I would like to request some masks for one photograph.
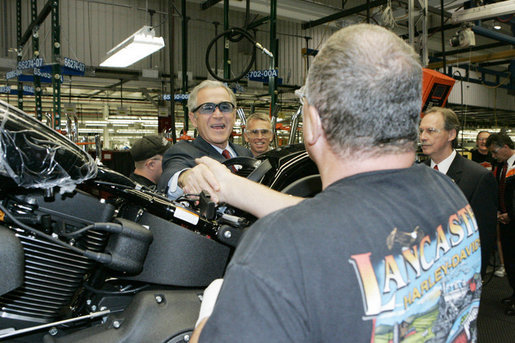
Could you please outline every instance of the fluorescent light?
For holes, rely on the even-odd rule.
[[[99,65],[103,67],[127,67],[133,64],[147,56],[161,49],[165,46],[164,41],[162,37],[155,37],[155,30],[149,26],[144,26],[128,38],[109,51],[107,53],[107,58]]]

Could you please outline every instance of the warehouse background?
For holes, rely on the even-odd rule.
[[[157,133],[159,116],[170,116],[170,103],[164,98],[171,93],[170,75],[173,75],[174,94],[186,93],[203,79],[210,78],[204,61],[208,44],[216,35],[224,30],[224,1],[190,1],[140,0],[120,1],[70,0],[59,2],[59,14],[61,55],[85,63],[86,69],[84,76],[64,76],[61,86],[61,106],[64,119],[77,117],[79,125],[79,134],[82,140],[92,140],[95,134],[102,134],[105,148],[122,149],[142,134]],[[311,0],[278,0],[276,34],[278,46],[277,67],[282,84],[278,86],[278,122],[284,124],[279,131],[279,144],[286,143],[290,121],[299,104],[293,92],[302,85],[312,57],[302,53],[303,49],[318,49],[330,34],[342,27],[354,23],[367,21],[384,25],[390,9],[396,24],[392,29],[405,39],[408,34],[408,1],[371,1],[375,6],[314,27],[303,29],[307,22],[365,5],[367,1]],[[481,63],[466,63],[474,57],[513,50],[509,42],[476,35],[476,46],[467,48],[449,47],[448,40],[460,29],[460,25],[451,25],[450,14],[471,5],[469,1],[445,1],[445,50],[448,61],[461,59],[466,61],[451,65],[453,76],[459,76],[466,81],[457,81],[449,98],[449,105],[457,111],[465,128],[464,144],[471,145],[477,129],[511,129],[515,123],[515,97],[508,94],[513,87],[513,76],[508,72],[513,63],[513,54],[502,60],[485,60]],[[158,36],[163,36],[167,47],[124,70],[98,67],[108,51],[144,25],[153,25]],[[16,68],[18,52],[25,61],[34,57],[31,38],[21,51],[17,51],[17,0],[5,0],[0,3],[0,87],[18,88],[15,79],[7,80],[6,73]],[[239,104],[247,115],[252,111],[270,113],[271,100],[267,83],[242,80],[230,85],[237,90]],[[251,0],[248,15],[245,9],[246,1],[231,0],[227,26],[243,27],[270,14],[271,0]],[[432,61],[442,55],[441,33],[437,30],[441,23],[439,1],[429,1],[428,27],[435,30],[428,34],[427,50]],[[232,75],[244,70],[250,59],[248,43],[231,43],[229,55]],[[40,56],[49,64],[52,59],[51,23],[48,17],[38,29]],[[489,28],[494,21],[502,25],[500,33],[513,39],[513,16],[485,18],[479,25]],[[271,25],[266,22],[250,30],[264,47],[270,48]],[[42,110],[51,118],[52,108],[52,84],[43,84]],[[23,35],[31,20],[31,1],[23,0],[21,4],[21,31]],[[185,126],[183,102],[177,101],[174,108],[177,136]],[[270,68],[270,59],[258,50],[252,70],[265,70]],[[212,53],[209,62],[223,72],[223,46],[221,39],[216,47],[217,59]],[[23,97],[23,109],[29,113],[34,113],[34,96],[28,95]],[[0,98],[14,105],[18,103],[17,95],[2,93]],[[52,1],[36,1],[38,12]],[[169,19],[174,20],[171,47]],[[415,42],[416,49],[421,50],[421,38]],[[488,73],[481,72],[480,67],[487,68],[484,63],[488,63]],[[238,126],[235,131],[237,142],[241,131]],[[200,7],[207,3],[215,4],[206,9]],[[192,128],[188,126],[188,135],[193,135]],[[183,69],[188,80],[183,82]],[[417,21],[417,33],[422,30]],[[174,59],[172,72],[170,56]]]

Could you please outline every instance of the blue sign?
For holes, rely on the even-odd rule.
[[[28,86],[23,86],[23,90],[24,94],[29,94],[34,95],[35,93],[34,87]]]
[[[277,77],[278,75],[278,70],[276,69],[269,69],[265,70],[258,70],[250,71],[245,77],[252,81],[263,82],[268,82],[270,77]]]
[[[81,74],[83,75],[85,71],[86,67],[84,63],[65,57],[64,60],[64,66],[65,68],[79,72],[83,73]]]
[[[16,89],[12,89],[8,86],[3,86],[5,87],[0,87],[0,93],[5,93],[13,95],[17,95],[18,94],[18,90]],[[34,89],[33,87],[25,86],[23,88],[23,95],[33,95],[35,94]]]
[[[34,75],[36,76],[40,76],[40,82],[52,83],[52,75],[49,73],[45,73],[40,70],[42,69],[35,68],[34,71]],[[63,82],[63,78],[61,75],[61,82]]]
[[[43,59],[44,58],[35,58],[33,59],[27,60],[23,60],[18,62],[17,69],[21,70],[38,68],[42,67],[44,62]]]
[[[6,73],[6,78],[7,80],[20,76],[22,73],[22,71],[18,69],[16,69],[11,71],[10,71]]]
[[[188,100],[189,96],[189,94],[174,94],[174,101],[183,101]],[[170,101],[171,97],[171,95],[169,94],[164,94],[162,97],[162,99],[166,101]]]
[[[32,82],[36,81],[34,76],[39,76],[40,78],[40,82],[45,83],[51,83],[52,81],[52,76],[51,74],[47,72],[43,72],[42,69],[35,68],[34,71],[34,75],[27,75],[23,74],[18,77],[18,80],[22,82]],[[60,79],[61,84],[64,80],[63,76],[61,74]]]
[[[59,66],[59,72],[61,75],[65,75],[80,76],[84,75],[84,72],[69,68],[65,66]],[[51,73],[53,72],[52,67],[52,65],[45,65],[40,68],[41,71],[45,73]],[[76,62],[79,63],[81,62]]]

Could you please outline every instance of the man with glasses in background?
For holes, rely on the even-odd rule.
[[[158,189],[166,194],[170,199],[175,199],[184,194],[199,194],[203,188],[203,179],[198,177],[198,169],[194,160],[203,156],[208,156],[220,162],[233,157],[242,156],[252,157],[252,153],[248,149],[229,143],[229,138],[232,132],[236,117],[236,98],[232,90],[219,81],[205,80],[195,87],[191,92],[188,99],[189,119],[198,131],[198,137],[191,142],[181,141],[170,148],[163,156],[163,172],[158,185]]]
[[[491,135],[488,131],[480,131],[477,136],[476,141],[476,149],[471,150],[471,159],[491,171],[493,170],[494,160],[491,155],[486,145],[487,138]]]
[[[495,243],[496,233],[497,185],[492,173],[477,163],[467,159],[458,154],[454,148],[460,125],[457,115],[449,108],[433,107],[425,113],[421,121],[419,131],[423,153],[431,158],[424,162],[431,167],[448,176],[455,181],[467,198],[474,212],[478,224],[481,244],[482,261],[481,274],[484,278]]]
[[[244,134],[244,139],[249,145],[250,150],[255,157],[263,153],[268,151],[273,138],[273,134],[271,122],[268,115],[260,113],[255,113],[250,115],[247,119],[246,128]]]
[[[135,169],[129,176],[132,180],[154,191],[162,173],[162,161],[164,152],[172,145],[165,138],[157,135],[149,135],[138,139],[132,146],[130,151],[134,161]]]
[[[488,138],[486,144],[492,156],[499,163],[495,168],[494,172],[499,185],[499,209],[497,217],[499,224],[500,238],[506,274],[510,285],[513,291],[512,295],[501,300],[502,303],[508,306],[505,312],[507,315],[514,316],[515,312],[515,230],[514,198],[513,200],[515,186],[515,146],[511,138],[504,133],[493,133]]]

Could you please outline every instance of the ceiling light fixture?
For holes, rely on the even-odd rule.
[[[143,26],[142,28],[109,51],[107,53],[107,58],[99,65],[103,67],[118,67],[122,68],[127,67],[155,52],[161,49],[165,46],[163,37],[155,37],[155,31],[153,27],[149,26]]]

